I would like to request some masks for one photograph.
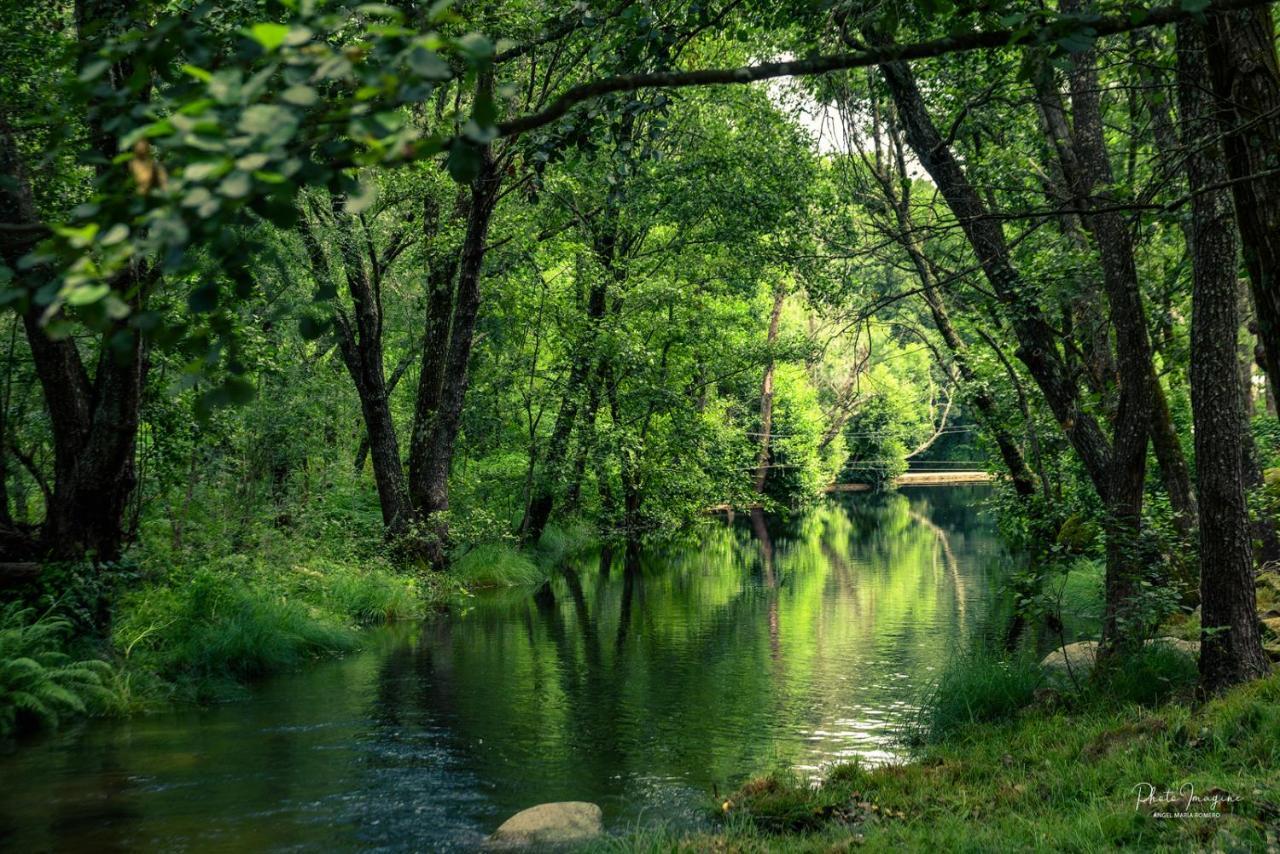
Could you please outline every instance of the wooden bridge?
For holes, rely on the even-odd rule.
[[[990,473],[983,471],[909,471],[895,478],[894,485],[900,488],[917,486],[983,484],[993,482]],[[833,493],[870,491],[871,486],[861,483],[838,483],[827,487],[826,492]]]

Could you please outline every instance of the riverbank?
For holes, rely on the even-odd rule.
[[[522,550],[507,542],[489,542],[459,549],[450,572],[416,571],[399,566],[381,549],[349,545],[336,538],[312,539],[268,534],[230,554],[209,556],[197,549],[141,548],[132,563],[101,572],[75,566],[50,566],[0,614],[0,738],[48,729],[80,716],[118,717],[243,698],[254,681],[361,650],[365,628],[421,619],[466,600],[474,590],[539,584],[548,577],[552,566],[596,542],[583,525],[550,526],[538,547]],[[105,637],[93,630],[104,610],[110,614],[110,633]]]
[[[716,832],[684,835],[649,829],[596,843],[594,851],[841,851],[850,849],[916,851],[1068,850],[1274,851],[1280,843],[1280,677],[1274,675],[1198,707],[1184,699],[1153,708],[1134,705],[1063,710],[1049,698],[1026,709],[1012,722],[966,726],[938,744],[922,749],[910,763],[865,769],[849,764],[830,769],[820,786],[781,772],[752,780],[714,806],[720,827]]]

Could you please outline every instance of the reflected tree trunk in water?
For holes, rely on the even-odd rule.
[[[757,507],[751,510],[751,520],[753,531],[760,545],[761,563],[764,584],[768,592],[768,622],[771,657],[777,660],[780,655],[780,624],[777,581],[775,573],[775,554],[771,538],[767,528],[763,510]]]

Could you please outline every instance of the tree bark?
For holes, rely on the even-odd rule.
[[[49,414],[54,450],[54,487],[36,543],[24,543],[17,539],[6,544],[15,557],[74,561],[88,557],[100,563],[118,560],[125,544],[124,514],[136,480],[134,455],[148,355],[141,333],[124,322],[116,322],[99,340],[96,370],[91,378],[73,338],[52,339],[46,334],[42,307],[32,304],[22,312],[22,320]],[[30,179],[5,116],[0,115],[0,172],[10,180],[0,190],[0,221],[35,226],[39,221],[31,192]],[[143,309],[157,274],[143,261],[128,266],[115,286],[129,295],[133,310]],[[98,10],[95,4],[83,4],[76,10],[84,53],[93,49],[84,37],[84,28],[113,10]],[[7,240],[3,245],[3,262],[19,276],[26,275],[17,262],[34,246]],[[108,158],[114,154],[114,140],[103,133],[94,117],[89,118],[91,142]],[[23,289],[34,294],[35,283]]]
[[[1220,12],[1211,7],[1206,17],[1205,51],[1217,107],[1216,112],[1226,154],[1226,163],[1246,267],[1252,285],[1259,332],[1265,355],[1267,379],[1274,397],[1280,389],[1280,171],[1275,160],[1280,148],[1280,62],[1277,58],[1274,29],[1270,4],[1238,11]]]
[[[472,183],[466,234],[460,258],[453,311],[446,344],[435,336],[427,345],[426,364],[443,353],[444,361],[437,407],[427,423],[416,422],[410,460],[410,492],[416,509],[430,525],[433,536],[425,546],[427,560],[433,567],[444,567],[448,541],[447,526],[439,514],[449,508],[448,481],[468,383],[468,370],[480,297],[480,284],[489,225],[501,184],[501,176],[495,166],[492,151],[487,147],[482,150],[479,173]],[[424,368],[423,383],[432,382],[432,377],[425,372]]]
[[[1177,25],[1179,93],[1183,117],[1183,142],[1188,153],[1186,169],[1192,200],[1193,299],[1191,380],[1198,485],[1203,498],[1200,525],[1201,650],[1199,663],[1201,687],[1210,693],[1265,674],[1268,668],[1258,628],[1251,532],[1246,497],[1244,464],[1246,459],[1241,421],[1243,391],[1238,366],[1237,243],[1229,197],[1223,186],[1226,170],[1214,139],[1212,106],[1200,90],[1205,75],[1204,42],[1201,26],[1187,23]]]
[[[1144,563],[1137,549],[1144,488],[1147,448],[1155,394],[1156,380],[1130,231],[1125,218],[1109,207],[1117,203],[1112,188],[1114,180],[1104,137],[1096,63],[1096,48],[1075,55],[1069,76],[1073,119],[1072,138],[1079,171],[1071,186],[1085,212],[1082,220],[1098,251],[1116,339],[1117,372],[1120,392],[1112,434],[1108,512],[1106,608],[1103,630],[1103,646],[1110,646],[1122,639],[1126,604],[1138,588]],[[1076,2],[1062,2],[1063,11],[1078,11]]]
[[[901,196],[893,189],[895,184],[905,180],[905,164],[902,156],[900,137],[894,132],[894,146],[896,153],[897,175],[877,174],[877,183],[894,212],[898,230],[894,237],[906,252],[921,284],[921,294],[928,308],[935,327],[951,354],[962,381],[961,389],[966,401],[976,409],[980,421],[995,442],[1017,495],[1025,498],[1034,495],[1036,490],[1032,473],[1018,444],[1001,423],[995,402],[973,368],[968,347],[955,328],[933,269],[916,235],[917,231],[909,207],[909,198],[904,190]]]

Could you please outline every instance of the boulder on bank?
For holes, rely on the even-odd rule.
[[[541,804],[519,812],[503,823],[491,836],[492,841],[509,845],[553,845],[583,842],[601,835],[603,831],[602,811],[598,805],[586,802],[555,802]]]
[[[1041,666],[1053,672],[1065,675],[1068,671],[1078,677],[1088,674],[1095,664],[1099,645],[1098,641],[1081,641],[1064,646],[1048,654],[1041,662]],[[1147,641],[1147,646],[1160,645],[1170,647],[1194,658],[1198,657],[1200,645],[1198,641],[1192,641],[1169,637],[1161,637]]]

